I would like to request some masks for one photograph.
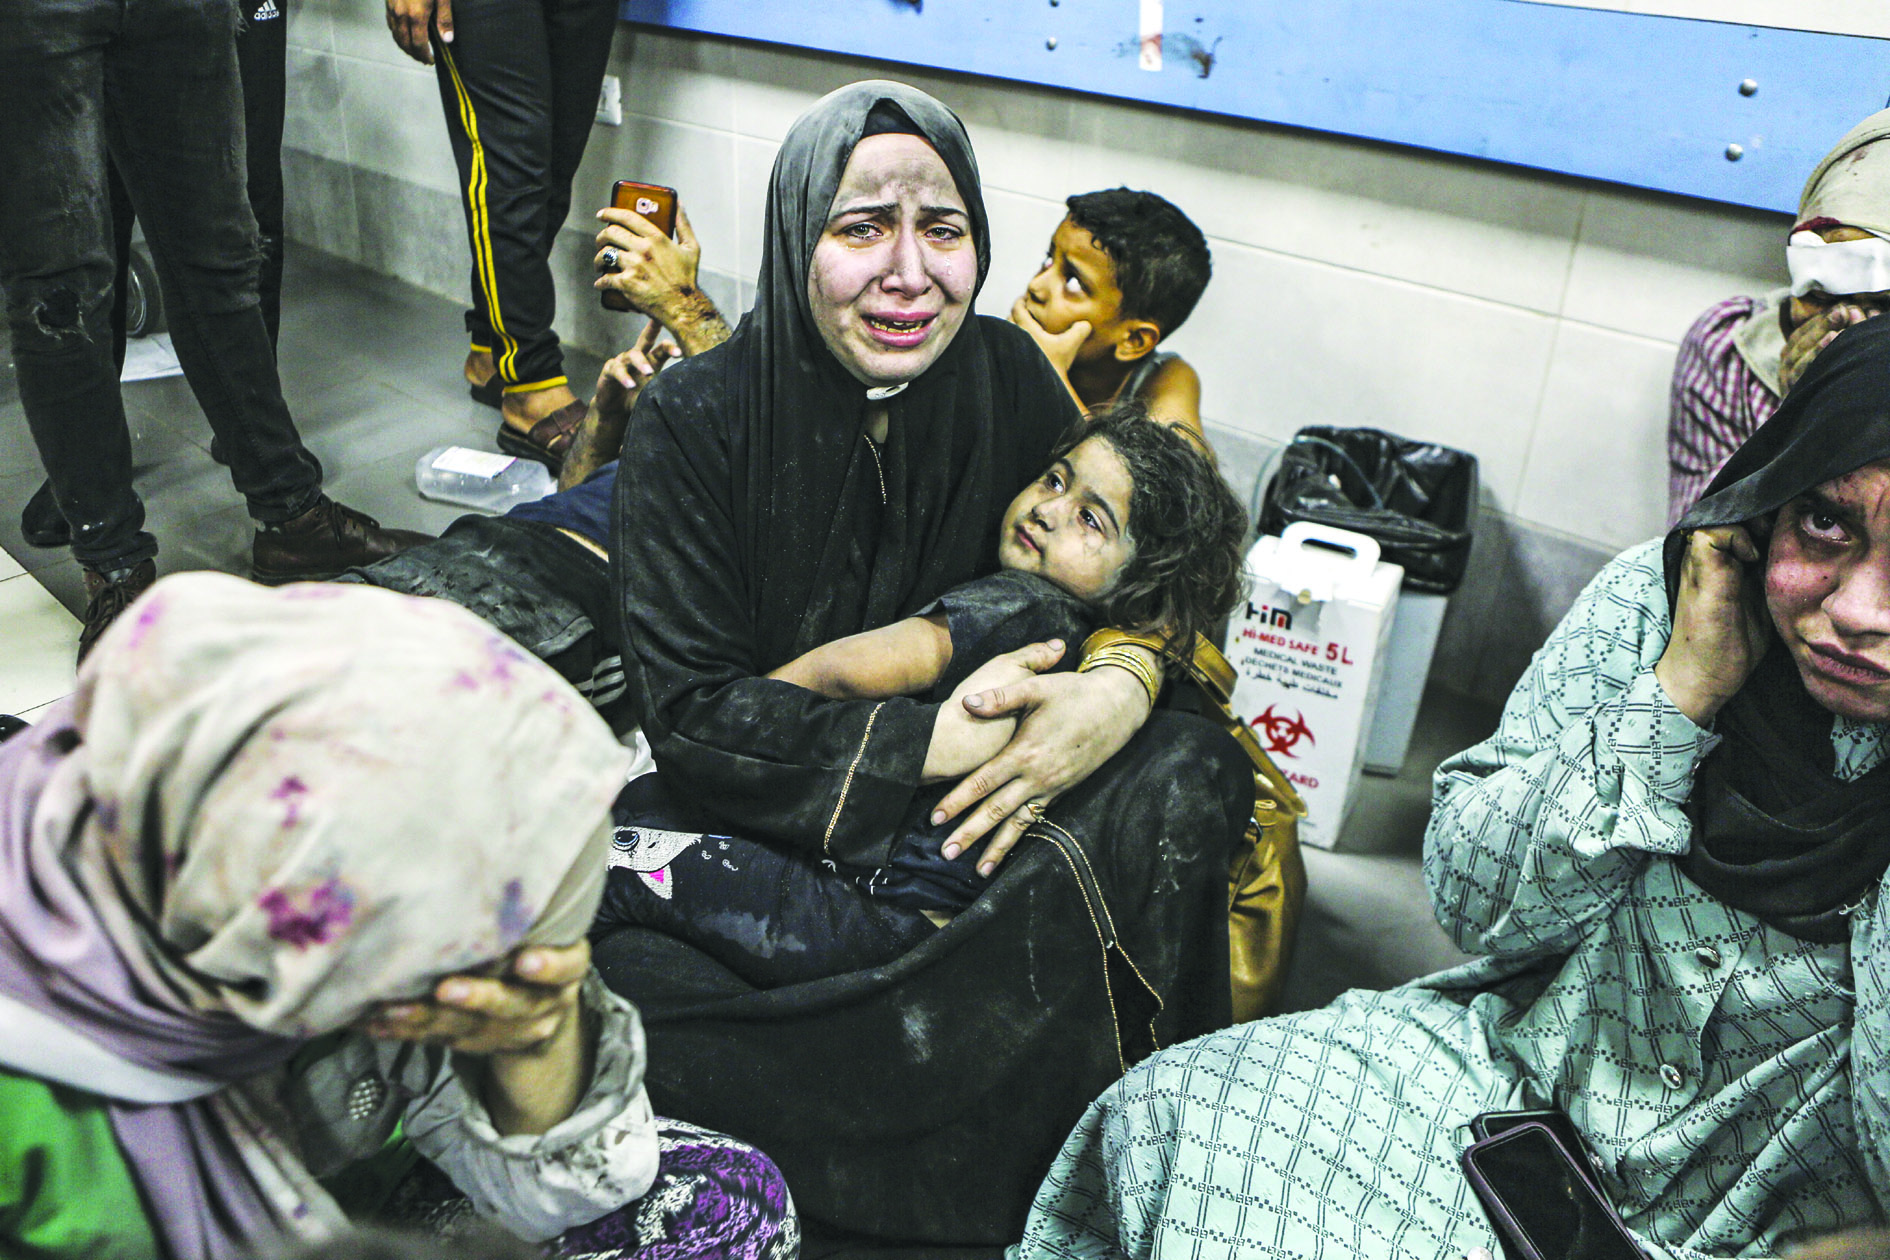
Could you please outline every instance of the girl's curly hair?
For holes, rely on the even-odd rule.
[[[1106,441],[1124,463],[1132,482],[1126,530],[1134,551],[1110,589],[1095,602],[1103,624],[1140,633],[1168,632],[1178,651],[1191,651],[1195,633],[1207,631],[1244,599],[1244,555],[1248,530],[1247,514],[1206,453],[1176,429],[1152,419],[1145,407],[1133,400],[1099,410],[1061,435],[1052,458],[1062,458],[1086,439]]]

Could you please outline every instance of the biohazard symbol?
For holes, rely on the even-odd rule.
[[[1273,706],[1269,707],[1249,724],[1263,734],[1267,753],[1276,753],[1296,758],[1295,748],[1302,739],[1310,743],[1317,743],[1302,714],[1297,711],[1291,720],[1274,712]]]

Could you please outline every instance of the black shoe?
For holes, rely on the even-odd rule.
[[[254,579],[265,584],[329,580],[349,569],[368,565],[432,538],[416,531],[383,529],[375,519],[323,496],[305,513],[279,525],[258,524],[252,550]]]
[[[99,638],[119,615],[155,582],[155,565],[153,560],[147,559],[132,566],[107,572],[84,568],[82,575],[88,597],[78,649],[78,659],[81,663]]]
[[[49,482],[42,482],[23,509],[21,520],[25,542],[37,548],[55,548],[68,546],[72,540],[70,528],[53,496]]]

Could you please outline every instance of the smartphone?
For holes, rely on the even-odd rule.
[[[1565,1148],[1549,1125],[1530,1120],[1478,1141],[1465,1150],[1461,1159],[1468,1179],[1494,1225],[1518,1260],[1646,1260],[1618,1215],[1602,1195],[1578,1155]]]
[[[633,211],[647,219],[667,236],[674,236],[678,200],[676,191],[668,187],[619,179],[613,187],[612,206],[617,209]],[[627,312],[634,308],[626,296],[611,290],[601,292],[601,304],[607,309]]]
[[[1548,1128],[1571,1151],[1582,1151],[1584,1146],[1572,1122],[1568,1116],[1558,1110],[1548,1109],[1500,1111],[1482,1113],[1472,1119],[1470,1126],[1475,1139],[1479,1141],[1528,1123],[1539,1123]]]
[[[1470,1127],[1476,1140],[1485,1139],[1529,1123],[1539,1123],[1548,1128],[1558,1141],[1576,1160],[1590,1184],[1600,1191],[1600,1177],[1573,1123],[1566,1114],[1554,1109],[1532,1109],[1482,1113],[1471,1120]]]

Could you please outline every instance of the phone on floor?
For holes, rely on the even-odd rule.
[[[674,188],[619,179],[613,187],[612,206],[617,209],[633,211],[648,220],[667,236],[674,237],[678,199]],[[601,302],[605,309],[628,312],[634,308],[626,296],[611,290],[601,292]]]
[[[1517,1260],[1645,1260],[1617,1213],[1600,1193],[1582,1157],[1566,1148],[1547,1124],[1529,1120],[1472,1144],[1461,1156],[1466,1176],[1494,1225]]]

